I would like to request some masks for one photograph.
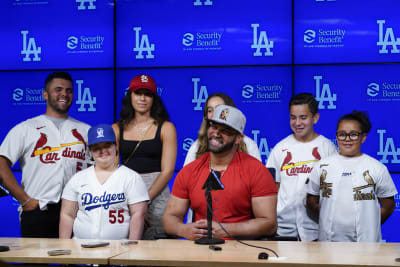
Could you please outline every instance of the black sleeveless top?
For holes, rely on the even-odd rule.
[[[134,154],[125,165],[125,162],[137,145],[138,141],[124,140],[123,137],[123,127],[119,126],[120,134],[120,139],[119,148],[121,159],[122,164],[139,173],[161,172],[161,166],[162,144],[160,136],[162,124],[160,124],[157,129],[156,134],[154,139],[147,140],[143,140],[138,147]]]

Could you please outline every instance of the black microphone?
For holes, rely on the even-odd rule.
[[[203,189],[205,189],[205,194],[207,205],[207,236],[206,238],[202,238],[195,240],[196,245],[197,244],[208,245],[221,244],[225,243],[225,240],[217,238],[212,238],[212,198],[211,191],[214,190],[222,190],[224,189],[224,185],[222,183],[220,179],[221,175],[220,172],[215,171],[211,170],[209,175],[202,188]]]

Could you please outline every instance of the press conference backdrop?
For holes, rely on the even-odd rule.
[[[46,75],[55,70],[68,70],[74,78],[74,101],[70,115],[92,125],[99,123],[111,123],[118,119],[122,99],[133,76],[144,72],[156,78],[158,93],[164,102],[177,129],[178,139],[178,154],[175,171],[181,170],[187,150],[195,139],[202,119],[202,109],[207,96],[215,92],[224,92],[230,95],[247,117],[245,133],[257,143],[264,163],[274,145],[290,133],[288,107],[289,97],[298,92],[309,92],[315,95],[319,103],[321,117],[315,129],[335,142],[336,122],[340,116],[355,109],[368,111],[373,127],[362,150],[387,166],[398,188],[400,188],[400,158],[399,129],[396,125],[396,115],[400,110],[400,79],[396,74],[400,72],[400,18],[396,13],[400,7],[398,0],[367,1],[323,0],[262,0],[240,1],[216,0],[101,0],[8,0],[0,2],[0,78],[2,85],[0,92],[0,111],[2,115],[1,141],[14,125],[21,121],[44,112],[45,108],[42,92]],[[20,236],[17,203],[11,196],[0,198],[3,215],[0,224],[0,236]],[[400,203],[396,195],[396,210],[382,228],[384,241],[400,243],[400,234],[396,229],[400,216]],[[17,179],[22,179],[18,163],[12,167]]]

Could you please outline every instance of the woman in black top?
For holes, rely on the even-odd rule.
[[[151,201],[148,208],[148,215],[145,229],[143,235],[143,239],[155,239],[155,235],[161,235],[165,233],[162,226],[162,216],[170,194],[168,183],[172,176],[174,171],[177,152],[177,137],[175,127],[172,123],[168,121],[168,114],[160,98],[157,94],[157,88],[154,79],[147,75],[142,74],[134,77],[131,82],[129,87],[129,91],[122,101],[123,105],[118,122],[112,125],[116,135],[122,164],[140,173],[147,187],[149,196]]]

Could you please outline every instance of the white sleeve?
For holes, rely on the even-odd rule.
[[[397,190],[391,177],[386,167],[387,166],[382,166],[381,172],[380,173],[379,178],[376,183],[376,195],[380,198],[384,198],[391,197],[397,194]]]
[[[76,178],[74,177],[78,174],[75,174],[67,183],[63,190],[62,197],[62,199],[65,199],[71,201],[78,201],[78,191],[74,188],[76,188],[75,184]],[[81,178],[83,178],[82,176]]]
[[[18,124],[11,129],[3,141],[0,147],[0,155],[5,157],[11,161],[12,165],[14,165],[24,153],[26,153],[29,151],[24,151],[26,141],[29,141],[30,138],[26,136],[29,130],[25,128],[22,124]]]
[[[275,146],[270,153],[270,154],[267,161],[266,166],[268,168],[274,168],[275,170],[275,182],[280,183],[281,179],[280,172],[280,167],[278,161],[277,163],[277,158],[276,151],[278,151],[278,150],[277,146]]]
[[[309,176],[309,180],[307,184],[306,182],[305,188],[307,193],[311,195],[318,196],[319,196],[320,192],[320,183],[319,164],[314,164],[314,167],[312,171]],[[318,165],[318,169],[317,167]]]
[[[128,198],[127,200],[129,205],[144,201],[146,201],[150,200],[146,186],[142,178],[139,174],[135,173],[131,173],[132,176],[129,183],[128,184],[128,188],[126,188],[126,190]]]
[[[198,140],[197,138],[192,144],[187,153],[185,159],[184,163],[183,167],[184,166],[196,160],[196,154],[198,150],[199,147]]]
[[[261,162],[262,161],[258,146],[257,145],[252,139],[246,136],[245,135],[243,141],[245,142],[248,152],[248,154],[256,158]]]

